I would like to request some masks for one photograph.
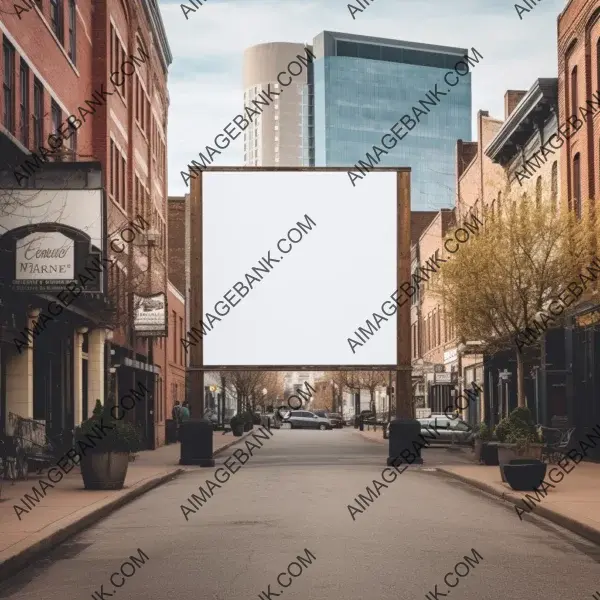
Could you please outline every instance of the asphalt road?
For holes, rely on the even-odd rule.
[[[353,520],[347,507],[359,493],[368,498],[367,485],[374,487],[373,478],[381,482],[388,447],[364,439],[350,429],[330,431],[276,430],[235,474],[185,520],[180,507],[210,477],[234,448],[218,459],[215,469],[196,469],[143,496],[66,543],[1,586],[0,598],[31,600],[74,600],[92,597],[101,600],[240,600],[259,596],[263,600],[278,598],[305,600],[414,600],[438,589],[428,600],[449,596],[466,600],[564,600],[586,600],[600,587],[599,548],[538,518],[522,522],[508,506],[430,470],[434,465],[465,462],[465,455],[440,449],[425,450],[423,467],[411,467],[386,486],[377,488],[373,498]],[[122,573],[111,577],[127,561]],[[135,555],[137,566],[128,557]]]

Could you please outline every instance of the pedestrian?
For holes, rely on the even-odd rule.
[[[186,401],[184,401],[181,407],[180,412],[180,422],[188,421],[191,417],[189,406],[189,403]]]
[[[179,424],[180,420],[180,414],[181,408],[180,401],[176,400],[172,409],[172,418],[175,422]]]

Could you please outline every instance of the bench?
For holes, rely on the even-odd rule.
[[[13,441],[4,443],[14,455],[16,478],[28,479],[29,464],[32,463],[37,473],[41,473],[44,469],[49,468],[56,462],[55,447],[47,438],[45,421],[24,418],[9,412],[5,439],[9,438]]]

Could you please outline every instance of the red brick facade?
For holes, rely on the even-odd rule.
[[[590,107],[596,114],[592,116],[575,132],[573,127],[569,127],[569,139],[562,145],[560,160],[562,195],[573,209],[577,205],[576,196],[580,196],[582,211],[592,206],[600,188],[600,171],[598,167],[600,160],[600,118],[598,108],[599,102],[594,97],[600,88],[600,0],[571,0],[558,18],[558,63],[559,107],[559,126],[565,131],[563,125],[571,114],[577,114],[581,118],[579,107]],[[576,180],[577,163],[579,163],[579,195],[577,189]]]

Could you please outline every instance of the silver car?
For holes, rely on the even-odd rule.
[[[431,415],[429,418],[417,419],[421,425],[421,433],[429,443],[435,443],[464,444],[469,444],[473,442],[473,432],[471,426],[460,418],[451,419],[443,415]],[[383,435],[384,439],[389,439],[389,433],[390,423],[388,423],[384,429]],[[434,440],[432,436],[436,436]]]
[[[466,422],[459,418],[451,419],[445,416],[434,415],[425,419],[417,419],[421,424],[421,434],[427,437],[428,441],[435,443],[468,444],[473,441],[473,432],[471,427]],[[433,435],[437,435],[437,439],[431,439]]]
[[[319,416],[311,411],[291,410],[284,418],[283,422],[289,424],[292,429],[308,428],[321,430],[332,429],[332,425],[329,419]]]

